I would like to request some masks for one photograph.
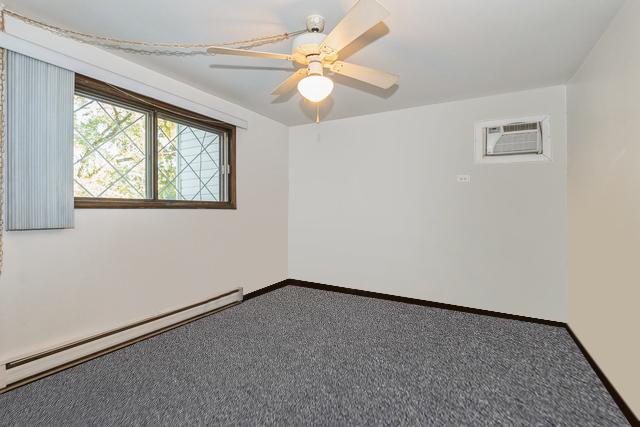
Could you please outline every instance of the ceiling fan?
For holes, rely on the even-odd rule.
[[[353,78],[387,90],[398,81],[398,75],[338,60],[340,51],[368,30],[389,16],[389,12],[375,0],[359,0],[328,35],[323,34],[325,19],[319,15],[311,15],[306,19],[307,32],[297,36],[294,40],[291,54],[276,53],[219,47],[208,48],[209,53],[267,58],[291,61],[306,67],[300,68],[273,91],[271,95],[282,95],[297,87],[301,95],[310,101],[317,103],[326,98],[332,91],[334,87],[333,81],[324,75],[325,68],[334,73]]]

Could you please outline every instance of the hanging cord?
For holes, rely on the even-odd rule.
[[[306,32],[306,29],[243,40],[220,43],[166,43],[150,42],[115,38],[80,32],[52,25],[23,15],[14,11],[4,8],[4,5],[0,5],[0,31],[4,31],[4,16],[7,15],[33,26],[43,29],[57,35],[73,39],[81,42],[111,49],[121,50],[129,53],[153,55],[183,56],[190,55],[212,55],[205,50],[210,47],[233,47],[245,49],[282,41]]]

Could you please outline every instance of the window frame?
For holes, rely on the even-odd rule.
[[[151,166],[151,171],[147,170],[147,179],[151,179],[152,198],[145,199],[102,198],[90,197],[74,197],[74,208],[153,208],[196,209],[237,209],[236,198],[236,126],[193,112],[172,105],[77,73],[75,79],[75,93],[94,96],[124,107],[146,112],[149,120],[147,127],[147,167]],[[163,117],[170,120],[175,120],[187,125],[192,125],[202,129],[225,134],[226,150],[222,150],[227,161],[222,167],[228,167],[226,189],[221,189],[228,194],[228,201],[163,200],[158,198],[158,142],[157,131],[158,117]]]

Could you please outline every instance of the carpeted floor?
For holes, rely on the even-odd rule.
[[[562,328],[291,286],[259,296],[232,308],[30,384],[0,396],[0,425],[309,425],[556,425],[589,426],[628,425],[625,419],[566,331]]]

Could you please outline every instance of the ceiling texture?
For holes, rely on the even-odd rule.
[[[336,86],[332,95],[321,104],[320,115],[323,121],[416,106],[561,84],[571,77],[621,5],[622,0],[378,0],[391,12],[391,16],[344,49],[340,59],[401,75],[399,83],[388,90],[382,90],[342,76],[333,76]],[[304,29],[306,16],[315,13],[325,16],[327,34],[356,0],[217,0],[116,0],[104,1],[68,0],[4,0],[7,8],[66,28],[113,37],[158,42],[225,42]],[[114,52],[131,60],[288,125],[308,123],[315,119],[315,108],[294,91],[290,96],[274,97],[269,93],[294,71],[292,63],[272,59],[220,56],[161,57]],[[291,39],[276,44],[261,46],[259,50],[287,53],[291,52]]]

